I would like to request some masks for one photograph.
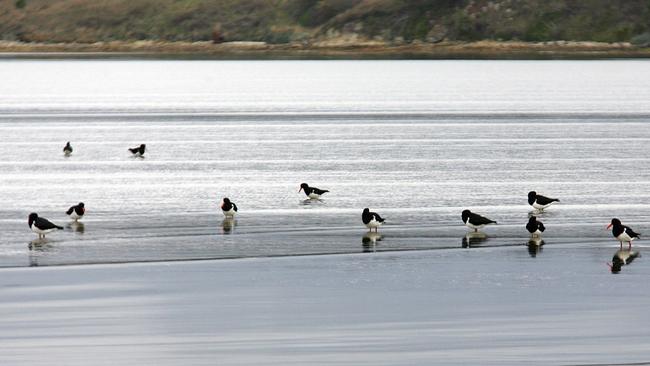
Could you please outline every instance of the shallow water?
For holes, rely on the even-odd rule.
[[[604,228],[614,216],[644,234],[650,227],[650,177],[647,147],[650,140],[650,78],[646,61],[217,61],[0,61],[0,88],[0,266],[20,266],[361,252],[367,251],[522,245],[529,239],[524,227],[530,210],[525,197],[530,189],[562,200],[540,216],[547,227],[545,244],[590,243],[598,247],[618,244]],[[499,221],[499,225],[484,229],[487,237],[468,237],[459,215],[465,207]],[[35,211],[67,229],[49,235],[46,242],[29,243],[37,237],[27,227],[27,214]],[[367,237],[359,215],[366,206],[388,218],[379,236]],[[307,201],[298,188],[302,181],[331,191],[320,201]],[[224,221],[218,205],[226,195],[240,206],[236,222]],[[72,225],[63,211],[82,200],[88,211],[81,224]],[[144,159],[132,159],[126,149],[146,142],[148,150]],[[66,159],[60,151],[67,140],[76,150]]]

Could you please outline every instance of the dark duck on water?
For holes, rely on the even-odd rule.
[[[486,225],[491,224],[497,224],[497,222],[475,213],[473,213],[469,210],[463,210],[461,216],[461,217],[465,225],[472,229],[476,232],[480,229]]]
[[[635,238],[640,238],[640,234],[637,233],[627,226],[623,225],[619,219],[613,218],[607,228],[608,229],[612,228],[612,234],[620,243],[621,250],[623,246],[623,242],[628,242],[628,249],[632,247],[631,243]]]
[[[143,157],[146,149],[146,145],[145,144],[141,144],[139,147],[133,148],[129,148],[128,150],[136,157]]]
[[[369,228],[369,233],[374,228],[376,233],[378,227],[382,225],[386,221],[379,214],[370,211],[369,208],[364,208],[362,215],[362,221],[367,228]]]
[[[545,197],[545,196],[537,194],[535,191],[530,191],[528,194],[528,203],[534,208],[541,211],[548,207],[555,202],[561,201],[558,199]]]
[[[80,204],[70,207],[66,212],[66,213],[69,217],[75,221],[77,221],[82,218],[85,213],[85,206],[83,202],[78,203]]]
[[[70,156],[73,151],[73,149],[70,143],[71,142],[67,142],[63,149],[63,152],[66,157]]]
[[[323,190],[315,187],[311,187],[306,183],[301,183],[299,191],[304,190],[305,195],[310,198],[313,199],[318,199],[322,195],[325,193],[330,192],[327,190]]]
[[[237,213],[238,209],[235,203],[231,202],[229,198],[225,197],[222,201],[221,208],[223,213],[226,218],[234,218],[235,214]]]
[[[537,220],[536,216],[531,216],[529,219],[528,223],[526,224],[526,228],[531,235],[534,236],[541,236],[541,233],[545,231],[545,227],[543,223],[542,222]]]
[[[56,230],[63,230],[63,227],[54,224],[45,218],[39,217],[37,213],[31,213],[28,218],[28,224],[31,230],[39,235],[39,238],[45,238],[45,234],[49,233]]]

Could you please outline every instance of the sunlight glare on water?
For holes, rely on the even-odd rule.
[[[0,157],[0,266],[12,266],[356,252],[369,249],[360,217],[362,208],[369,207],[387,217],[380,241],[374,242],[372,250],[418,249],[460,247],[467,231],[459,217],[465,207],[497,220],[500,225],[484,229],[489,236],[481,245],[517,245],[526,241],[527,191],[534,190],[562,201],[540,216],[549,228],[546,242],[613,241],[604,227],[615,215],[642,232],[648,228],[650,193],[647,148],[650,137],[650,76],[647,61],[100,61],[78,60],[23,61],[1,60],[0,65]],[[48,242],[27,246],[36,236],[27,227],[27,214],[35,211],[67,229],[48,235]],[[306,202],[298,189],[301,182],[330,190],[321,201]],[[241,209],[235,222],[224,222],[219,206],[222,197],[230,197]],[[88,210],[80,225],[71,225],[64,210],[82,200]],[[130,157],[127,149],[146,142],[148,149],[143,160]],[[60,151],[69,140],[76,151],[67,159]]]

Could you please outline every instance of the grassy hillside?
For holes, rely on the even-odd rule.
[[[500,40],[544,41],[560,40],[614,42],[631,41],[639,43],[650,42],[650,0],[458,0],[245,0],[0,0],[0,39],[33,42],[75,42],[90,43],[100,41],[130,40],[204,41],[212,39],[214,30],[227,41],[264,41],[270,43],[307,42],[335,40],[372,40],[398,43],[418,40],[428,42],[451,41]]]

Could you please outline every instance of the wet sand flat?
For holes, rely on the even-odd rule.
[[[525,247],[477,248],[391,253],[166,263],[4,269],[0,282],[4,299],[0,303],[0,336],[3,346],[0,362],[5,365],[34,365],[55,363],[68,365],[113,364],[166,365],[186,364],[201,365],[215,364],[266,365],[307,364],[393,365],[468,364],[495,365],[569,365],[649,362],[650,332],[648,312],[648,268],[641,259],[624,268],[620,275],[611,275],[601,258],[610,257],[616,247],[577,244],[546,247],[532,258]]]

